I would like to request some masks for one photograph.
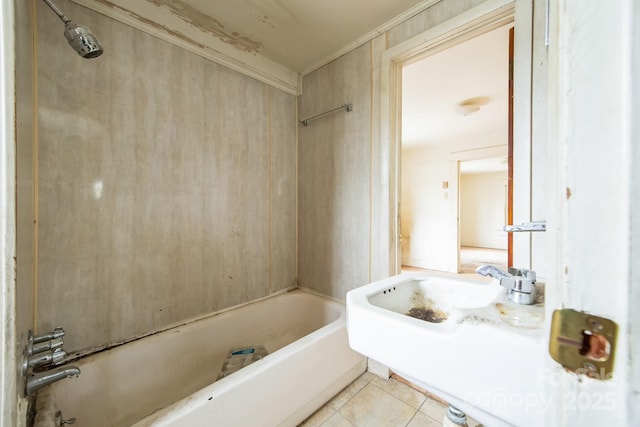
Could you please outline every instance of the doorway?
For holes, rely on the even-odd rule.
[[[502,230],[503,225],[508,223],[509,198],[508,183],[508,156],[490,158],[460,162],[459,197],[459,220],[460,228],[459,248],[460,254],[458,272],[462,274],[473,274],[478,266],[489,264],[495,266],[503,270],[507,270],[508,258],[508,234]]]
[[[510,116],[510,50],[513,24],[509,22],[460,41],[454,39],[447,49],[402,65],[401,137],[400,142],[401,167],[399,208],[401,268],[411,267],[455,273],[471,273],[469,264],[484,262],[506,268],[508,261],[508,235],[499,229],[509,221],[510,202],[509,179]]]

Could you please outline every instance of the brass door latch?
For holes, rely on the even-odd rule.
[[[552,320],[549,347],[549,353],[553,359],[567,369],[580,374],[584,374],[595,379],[605,380],[612,378],[617,332],[618,328],[616,323],[608,319],[570,309],[554,310]]]

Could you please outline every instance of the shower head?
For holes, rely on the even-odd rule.
[[[86,27],[75,24],[68,18],[49,0],[43,0],[56,14],[65,24],[65,29],[64,33],[65,37],[69,43],[80,56],[87,59],[98,57],[103,53],[103,49],[95,35]]]
[[[84,58],[89,59],[97,57],[103,53],[103,49],[100,44],[96,36],[86,27],[75,24],[71,21],[67,21],[65,24],[65,29],[64,34],[67,40],[77,53]]]

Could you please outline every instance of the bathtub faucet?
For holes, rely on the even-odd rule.
[[[535,303],[536,293],[536,275],[535,271],[523,268],[517,268],[509,267],[509,272],[505,272],[494,266],[490,265],[482,265],[476,269],[476,273],[486,276],[490,276],[498,280],[502,286],[507,289],[507,298],[515,303],[529,305]]]
[[[27,379],[26,388],[26,394],[30,395],[39,389],[43,387],[68,377],[75,377],[79,376],[81,372],[79,368],[72,366],[68,367],[63,367],[48,371],[33,374]]]
[[[71,367],[61,368],[35,373],[34,370],[43,370],[49,365],[54,365],[62,362],[66,354],[62,348],[65,332],[60,326],[46,334],[35,336],[29,330],[27,345],[25,346],[23,366],[22,372],[26,379],[25,391],[27,396],[33,393],[40,388],[47,385],[65,378],[80,375],[80,370],[76,367]]]

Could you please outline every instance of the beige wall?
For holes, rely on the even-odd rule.
[[[454,189],[443,190],[442,182],[451,182],[453,187],[453,179],[451,175],[450,156],[452,149],[446,143],[433,146],[422,146],[406,148],[402,151],[401,205],[400,214],[402,240],[401,245],[402,265],[448,271],[452,261],[450,256],[455,255],[456,237],[450,235],[452,209],[456,209]]]
[[[506,224],[507,198],[507,172],[490,173],[466,174],[460,176],[460,246],[467,246],[500,249],[507,250],[507,235],[501,228]]]
[[[40,331],[62,324],[68,331],[64,346],[67,351],[99,346],[159,330],[177,322],[269,295],[296,284],[296,177],[295,98],[151,36],[63,0],[58,5],[75,21],[91,28],[104,44],[105,55],[93,60],[83,60],[65,42],[62,23],[44,4],[38,1],[38,114],[39,122],[38,203],[39,221],[37,323]]]
[[[299,284],[343,300],[347,291],[375,279],[388,276],[389,270],[380,267],[388,265],[388,243],[375,231],[379,225],[387,222],[389,186],[386,148],[380,142],[380,64],[382,52],[479,4],[483,0],[443,0],[371,41],[329,64],[303,77],[303,92],[299,101],[301,117],[323,111],[346,101],[353,102],[355,111],[348,113],[339,113],[313,123],[299,133],[299,226],[300,230],[298,270]]]
[[[371,56],[369,44],[359,48],[306,77],[303,81],[303,94],[300,98],[299,116],[303,118],[334,108],[344,102],[353,103],[353,112],[342,112],[311,122],[307,127],[301,126],[299,132],[299,284],[331,296],[342,298],[348,290],[367,283],[369,278],[369,263],[370,191],[369,187],[370,169],[370,114],[371,92],[370,72]]]
[[[463,199],[471,200],[464,193],[465,189],[472,195],[480,194],[491,206],[487,213],[495,221],[496,214],[502,218],[497,222],[504,221],[504,184],[506,184],[506,172],[502,174],[501,183],[491,183],[491,193],[485,187],[478,190],[464,187],[457,174],[459,156],[479,156],[487,150],[499,150],[501,146],[491,146],[497,142],[501,142],[507,138],[502,133],[476,139],[451,141],[430,145],[404,147],[402,154],[400,211],[401,247],[402,265],[452,272],[457,271],[457,242],[459,237],[462,245],[474,242],[486,247],[506,247],[506,233],[499,231],[495,232],[496,225],[479,224],[475,222],[476,214],[472,214],[473,221],[466,222],[463,217]],[[489,183],[471,183],[481,187]],[[443,182],[447,182],[448,188],[443,190]],[[470,206],[471,211],[477,211],[478,207]],[[458,238],[458,211],[460,217]]]
[[[93,61],[82,60],[67,45],[61,33],[62,25],[44,5],[38,3],[39,115],[38,255],[37,326],[40,332],[59,324],[69,329],[66,350],[84,349],[138,336],[215,310],[258,298],[295,284],[297,276],[299,284],[337,298],[368,281],[388,275],[388,245],[374,230],[384,221],[389,192],[384,150],[380,143],[380,55],[385,50],[482,2],[445,0],[351,52],[303,78],[303,94],[297,102],[301,118],[351,101],[355,111],[339,113],[299,128],[297,196],[296,191],[295,98],[64,0],[59,5],[76,21],[88,26],[101,38],[107,53]],[[298,200],[298,271],[296,276],[296,196]]]
[[[438,3],[391,29],[386,34],[388,48],[391,48],[421,33],[455,17],[472,8],[486,1],[487,0],[443,0]]]

